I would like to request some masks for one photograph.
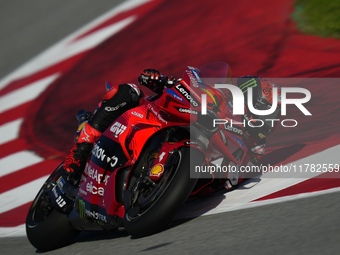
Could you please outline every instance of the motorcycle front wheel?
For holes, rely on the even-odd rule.
[[[203,161],[201,162],[195,162],[195,164],[203,164],[204,158],[199,151],[195,150],[191,152],[189,147],[183,147],[175,153],[173,162],[164,172],[160,180],[151,185],[135,185],[131,188],[130,194],[127,198],[131,201],[129,204],[131,208],[126,208],[124,220],[124,224],[126,231],[134,237],[143,237],[160,231],[163,227],[169,223],[172,218],[178,211],[188,198],[196,184],[197,179],[190,179],[190,167],[194,167],[190,165],[190,156]],[[136,182],[141,182],[146,181],[138,179]]]
[[[51,188],[49,183],[59,172],[59,166],[52,174],[44,184],[35,198],[28,212],[26,219],[26,233],[29,240],[32,245],[39,250],[44,251],[48,251],[62,247],[70,243],[77,235],[80,232],[71,227],[66,214],[63,214],[57,211],[53,206],[48,195],[48,190]]]

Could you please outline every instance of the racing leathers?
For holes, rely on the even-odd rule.
[[[94,143],[109,126],[117,118],[126,111],[138,106],[142,98],[144,98],[144,93],[135,84],[129,83],[122,84],[111,87],[104,96],[93,116],[91,116],[86,124],[82,128],[75,144],[66,158],[62,166],[65,172],[76,179],[83,170],[85,166],[87,158],[91,151]],[[165,84],[173,79],[172,75],[170,78],[162,76],[157,70],[151,69],[145,69],[141,74],[141,75],[138,79],[140,84],[145,86],[158,94],[162,93]]]
[[[139,100],[144,97],[143,92],[134,84],[128,83],[115,86],[112,87],[104,96],[93,116],[89,120],[83,127],[76,142],[71,151],[64,161],[63,166],[64,170],[69,174],[75,177],[84,169],[86,160],[92,149],[94,143],[109,126],[113,121],[119,117],[122,113],[139,105]]]

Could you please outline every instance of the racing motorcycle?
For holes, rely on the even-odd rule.
[[[61,171],[61,164],[48,178],[36,196],[29,210],[26,221],[27,236],[32,245],[43,251],[55,249],[69,244],[80,231],[113,230],[123,228],[134,237],[141,237],[158,232],[168,223],[186,201],[190,195],[194,195],[219,177],[211,171],[196,171],[216,164],[216,160],[223,159],[223,165],[240,165],[248,151],[242,140],[242,126],[214,125],[214,119],[236,119],[232,114],[232,104],[226,92],[212,87],[213,83],[228,83],[231,74],[229,66],[221,61],[198,68],[189,66],[185,69],[183,77],[173,84],[166,86],[162,95],[146,97],[140,106],[127,111],[114,121],[95,143],[79,180],[73,179]],[[202,103],[206,103],[206,114],[201,114]],[[207,95],[203,102],[203,94]]]

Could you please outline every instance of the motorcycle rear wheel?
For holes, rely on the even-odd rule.
[[[153,234],[160,231],[163,227],[167,225],[180,208],[185,202],[191,193],[196,184],[197,179],[190,179],[190,155],[193,156],[193,153],[197,153],[202,154],[198,151],[190,152],[190,147],[182,147],[178,152],[180,155],[180,159],[177,166],[173,169],[173,173],[168,174],[163,183],[163,187],[159,190],[154,199],[150,198],[146,209],[141,212],[142,209],[138,208],[139,213],[133,212],[135,210],[126,210],[124,220],[125,230],[134,237],[141,237]],[[146,206],[146,203],[138,203],[139,197],[133,207],[139,207]],[[196,155],[194,158],[203,160],[200,162],[195,161],[195,164],[199,164],[203,163],[204,157]],[[143,195],[141,190],[139,196]],[[162,174],[165,175],[166,171]]]
[[[26,233],[29,240],[32,245],[39,250],[43,251],[47,251],[56,249],[67,245],[78,235],[79,231],[74,229],[69,223],[67,215],[62,213],[58,212],[48,200],[46,193],[48,189],[48,182],[58,173],[59,167],[54,172],[48,179],[45,183],[40,190],[38,194],[32,203],[26,218]]]

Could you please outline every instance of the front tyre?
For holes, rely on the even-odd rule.
[[[191,152],[189,147],[183,147],[176,152],[175,164],[164,171],[162,178],[151,188],[141,185],[141,188],[136,189],[136,185],[129,191],[131,195],[127,197],[132,199],[130,208],[125,208],[126,210],[124,220],[124,224],[126,231],[134,237],[141,237],[155,233],[161,230],[164,226],[168,224],[171,219],[185,202],[195,186],[197,179],[190,179],[190,167],[195,167],[190,165],[190,154],[193,158],[202,160],[202,162],[195,162],[196,165],[203,164],[204,158],[199,151],[195,150]]]
[[[57,211],[53,206],[48,195],[48,192],[51,188],[50,182],[58,172],[59,168],[58,167],[45,183],[32,203],[26,219],[26,231],[28,239],[33,246],[39,250],[44,251],[48,251],[62,247],[70,243],[75,238],[79,231],[71,227],[66,214],[63,214]]]

